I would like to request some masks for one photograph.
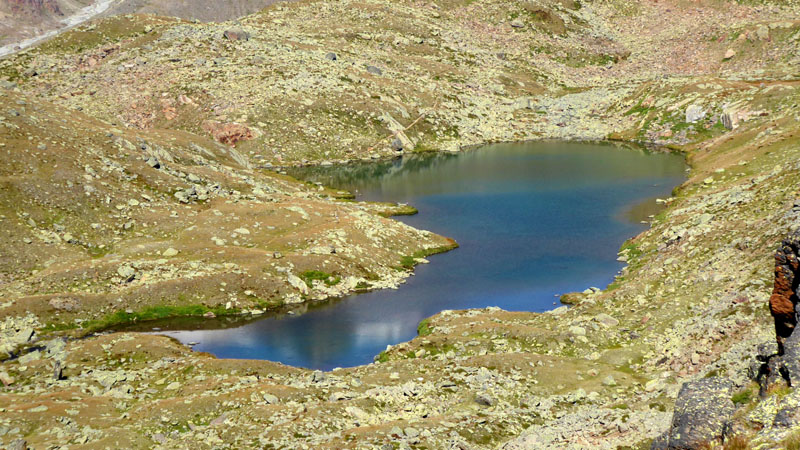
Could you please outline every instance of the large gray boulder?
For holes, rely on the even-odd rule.
[[[699,105],[693,104],[686,108],[685,118],[687,123],[694,123],[699,121],[706,117],[706,111]]]
[[[656,440],[651,448],[656,449],[674,449],[687,450],[705,448],[713,441],[721,441],[729,429],[731,420],[735,407],[731,400],[732,390],[732,381],[723,378],[714,377],[692,382],[688,382],[684,384],[679,393],[676,402],[671,426],[668,435]]]

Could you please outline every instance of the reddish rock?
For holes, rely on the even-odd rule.
[[[797,292],[800,279],[798,272],[800,265],[798,258],[798,251],[800,247],[800,232],[796,232],[783,241],[781,247],[775,254],[775,279],[773,292],[769,300],[770,310],[775,322],[776,337],[780,354],[784,354],[784,342],[792,333],[797,323],[795,310],[798,300]]]
[[[240,141],[252,139],[254,137],[252,131],[246,126],[236,123],[223,123],[215,121],[204,121],[202,125],[203,129],[210,133],[217,141],[234,147],[236,143]]]

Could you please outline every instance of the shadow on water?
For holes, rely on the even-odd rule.
[[[414,338],[419,321],[442,310],[498,306],[507,310],[544,311],[554,308],[557,294],[609,284],[623,263],[616,261],[618,247],[627,239],[646,229],[640,220],[657,212],[654,197],[668,197],[673,187],[684,181],[685,165],[682,156],[603,144],[541,142],[492,145],[460,154],[423,154],[395,160],[342,166],[293,169],[293,176],[356,193],[359,200],[402,202],[416,206],[420,214],[398,218],[409,225],[454,238],[461,246],[455,251],[431,257],[431,264],[416,267],[414,275],[399,290],[380,290],[295,309],[288,315],[285,310],[258,319],[172,320],[139,325],[142,330],[162,329],[159,333],[172,336],[183,342],[199,342],[194,348],[228,358],[268,359],[298,366],[323,369],[368,363],[387,346]]]

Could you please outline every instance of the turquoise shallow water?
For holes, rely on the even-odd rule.
[[[684,179],[685,167],[682,156],[598,144],[541,142],[491,145],[456,155],[436,154],[408,157],[396,161],[297,170],[296,176],[357,193],[358,199],[409,203],[419,209],[418,215],[397,218],[409,224],[453,238],[462,246],[454,251],[430,257],[431,264],[416,267],[415,275],[397,290],[385,290],[350,296],[326,304],[309,307],[294,315],[280,314],[243,324],[225,319],[214,322],[186,321],[150,324],[170,331],[162,332],[186,342],[197,342],[194,348],[227,358],[267,359],[303,367],[325,369],[370,363],[386,346],[414,338],[419,321],[442,310],[497,306],[509,310],[544,311],[556,307],[557,294],[609,284],[623,265],[615,260],[621,243],[643,230],[641,214],[651,213],[655,196],[665,197]]]

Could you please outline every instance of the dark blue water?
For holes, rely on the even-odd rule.
[[[350,296],[323,306],[301,308],[295,315],[282,314],[231,328],[192,330],[186,328],[232,326],[226,322],[166,324],[184,330],[165,333],[187,342],[200,342],[193,348],[227,358],[248,358],[273,360],[296,366],[325,369],[370,363],[386,346],[414,338],[419,321],[442,310],[497,306],[509,310],[544,311],[556,307],[557,294],[607,285],[623,265],[615,260],[621,243],[645,229],[639,221],[652,211],[655,196],[668,196],[672,188],[682,182],[685,168],[682,156],[619,148],[612,145],[556,142],[493,145],[456,155],[432,155],[409,157],[400,160],[341,167],[305,169],[294,175],[357,193],[359,199],[410,203],[419,209],[419,215],[397,218],[413,226],[454,238],[461,247],[451,252],[430,257],[431,264],[416,266],[415,275],[397,290],[385,290]]]

